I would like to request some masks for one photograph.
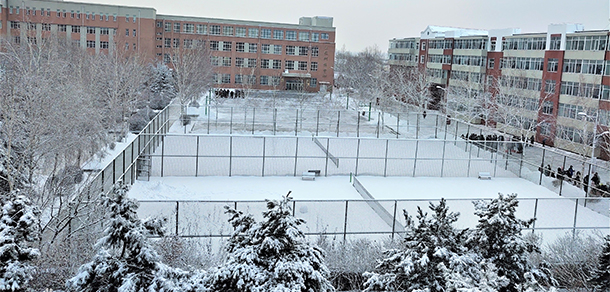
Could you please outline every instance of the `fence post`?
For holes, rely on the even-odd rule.
[[[417,165],[418,152],[418,148],[419,140],[416,140],[416,144],[414,160],[413,171],[413,175],[411,176],[415,177]]]
[[[328,167],[329,153],[330,149],[329,148],[329,144],[330,138],[327,138],[327,145],[326,149],[327,149],[326,153],[325,168],[325,176],[328,176]]]
[[[274,108],[273,117],[273,134],[276,135],[277,123],[277,108]]]
[[[359,156],[360,145],[361,139],[358,139],[357,146],[357,153],[356,158],[355,169],[354,173],[357,177],[358,174],[358,170]]]
[[[388,156],[389,140],[386,140],[386,149],[385,154],[384,171],[384,177],[388,176],[387,175],[387,170]]]
[[[348,219],[348,206],[349,200],[346,200],[345,210],[344,225],[344,234],[343,232],[344,238],[344,244],[346,240],[347,227]]]
[[[295,124],[295,136],[297,136],[298,128],[298,118],[299,110],[297,109],[296,108]]]
[[[161,177],[165,176],[164,175],[164,153],[165,143],[162,143],[161,148],[162,148],[161,157]],[[151,161],[151,165],[152,163],[152,157],[150,157]]]
[[[438,120],[439,116],[437,113],[435,123],[435,138],[437,138],[438,124]],[[419,124],[418,122],[418,126],[419,128]]]
[[[416,114],[416,139],[419,139],[420,123],[420,121],[419,114]],[[435,129],[435,139],[436,137],[436,127]]]
[[[254,135],[255,127],[255,112],[256,108],[254,107],[253,108],[252,126],[252,135]]]
[[[392,233],[391,237],[392,241],[393,241],[395,233],[396,218],[397,208],[397,200],[395,200],[394,208],[393,212],[393,216]]]
[[[178,236],[179,228],[179,201],[176,201],[176,214],[175,218],[176,222],[175,223],[175,232],[176,236]]]
[[[472,157],[472,144],[467,141],[469,140],[466,140],[466,148],[468,148],[469,143],[470,145],[470,151],[468,151],[469,156],[468,157],[467,178],[468,177],[470,177],[470,172]]]
[[[359,137],[360,120],[360,113],[358,110],[357,115],[357,137]]]
[[[441,178],[443,177],[444,169],[445,160],[446,144],[446,140],[443,140],[443,149],[441,165]]]
[[[534,219],[538,218],[537,217],[538,200],[540,199],[536,198],[535,201],[534,213],[533,217]],[[535,219],[533,222],[532,231],[532,235],[535,231],[535,229],[536,221]]]
[[[541,165],[539,169],[540,173],[539,185],[541,185],[543,176],[544,168],[545,153],[546,149],[543,148],[542,158]]]
[[[233,107],[231,107],[230,112],[230,134],[232,134],[233,128]]]
[[[340,110],[337,111],[338,113],[337,126],[336,131],[337,137],[339,137],[340,121]]]
[[[319,130],[319,124],[320,114],[320,110],[317,110],[316,128],[316,136],[318,136]]]
[[[210,134],[210,118],[211,114],[208,114],[207,117],[207,134]],[[216,112],[218,111],[218,107],[216,107]]]
[[[397,118],[396,133],[396,138],[398,139],[400,127],[400,113],[397,113]]]
[[[559,195],[560,196],[562,195],[563,183],[564,178],[565,180],[565,173],[562,173],[559,180],[560,184]],[[564,172],[565,168],[566,161],[567,157],[565,155],[564,157],[562,167],[562,172]],[[556,174],[559,175],[559,173]]]
[[[573,237],[575,236],[577,220],[578,203],[578,200],[580,199],[576,199],[575,206],[574,214],[573,231]]]
[[[380,130],[380,128],[381,112],[378,112],[378,122],[377,124],[376,135],[377,133],[376,137],[379,138],[381,128]]]
[[[467,151],[469,138],[470,124],[468,124],[466,136],[465,139],[466,137],[465,142],[466,140],[466,146],[465,151]]]
[[[263,136],[263,142],[262,164],[262,177],[264,177],[265,171],[265,153],[266,141],[266,137]]]
[[[296,137],[296,141],[295,154],[294,173],[293,176],[297,176],[297,169],[298,153],[299,137]]]
[[[196,166],[195,177],[199,176],[198,175],[198,161],[200,140],[200,136],[197,136],[196,143]]]
[[[233,136],[228,137],[230,138],[230,146],[229,163],[229,177],[233,176],[232,175],[232,140]]]

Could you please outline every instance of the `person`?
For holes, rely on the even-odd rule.
[[[423,118],[425,119],[427,115],[427,112],[424,110],[422,114]]]
[[[542,146],[545,147],[546,143],[546,139],[545,137],[542,141]]]
[[[571,164],[566,172],[566,175],[568,179],[571,179],[572,178],[574,174],[574,170],[572,165]]]
[[[595,187],[599,186],[600,182],[600,179],[597,172],[595,172],[592,178],[591,179],[591,180],[594,184]]]
[[[551,174],[551,168],[550,164],[546,164],[548,165],[545,168],[545,170],[544,175],[546,176],[550,176]]]
[[[535,140],[535,139],[533,135],[530,137],[530,143],[533,147]]]
[[[563,180],[564,178],[564,172],[562,168],[560,167],[558,167],[557,172],[557,176],[556,178],[560,180]]]
[[[575,185],[580,188],[581,179],[581,175],[580,171],[577,171],[575,176],[574,181]]]
[[[583,181],[583,185],[585,193],[589,192],[588,191],[589,176],[588,174],[584,177]]]

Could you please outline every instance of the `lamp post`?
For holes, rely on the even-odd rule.
[[[595,163],[595,150],[597,139],[597,134],[598,116],[599,116],[596,112],[594,119],[584,112],[578,112],[577,115],[582,117],[584,121],[588,120],[592,120],[594,121],[593,130],[593,139],[591,148],[590,165],[589,178],[587,182],[587,191],[584,197],[588,197],[591,190],[591,169],[594,167]],[[586,129],[586,124],[584,124],[584,128]],[[594,173],[594,168],[593,171]]]

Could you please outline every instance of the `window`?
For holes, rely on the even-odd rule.
[[[100,48],[103,49],[108,49],[109,47],[109,42],[105,41],[101,41],[100,44]]]
[[[231,26],[223,26],[223,35],[226,36],[233,36],[233,34],[234,28]]]
[[[180,44],[180,39],[175,39],[177,38],[173,39],[173,46],[174,48],[178,48]]]
[[[308,47],[301,47],[303,46],[299,47],[299,54],[297,55],[302,56],[307,56],[308,54]]]
[[[164,31],[167,32],[171,32],[171,27],[172,23],[168,22],[165,22],[164,25]]]
[[[324,40],[328,40],[329,38],[329,34],[327,33],[321,33],[320,36],[321,39]]]
[[[72,26],[72,33],[80,33],[81,31],[81,27],[79,26]]]
[[[236,74],[235,77],[235,84],[242,84],[243,82],[243,75],[241,74]]]
[[[547,71],[550,72],[557,72],[558,68],[558,59],[556,58],[549,58],[547,64]]]
[[[273,30],[273,37],[274,39],[283,40],[284,36],[284,31],[280,30]]]
[[[50,31],[51,29],[51,24],[47,23],[42,23],[41,29],[44,31]]]
[[[235,36],[240,37],[245,37],[246,35],[246,28],[244,27],[237,27],[235,30]]]
[[[236,52],[245,52],[245,43],[241,42],[236,42]]]
[[[257,53],[258,44],[255,44],[251,43],[249,44],[248,45],[248,52],[251,53]]]
[[[295,55],[295,46],[286,46],[286,55]]]
[[[299,32],[298,35],[299,38],[297,39],[300,41],[309,41],[309,33],[307,32]]]
[[[219,66],[220,64],[220,58],[217,56],[212,56],[210,57],[210,61],[212,65],[213,66]]]
[[[223,51],[232,51],[232,42],[228,42],[227,41],[223,42]]]
[[[546,136],[550,136],[551,134],[551,124],[547,122],[542,122],[540,126],[540,134]]]
[[[257,64],[257,59],[248,59],[247,62],[247,67],[250,68],[256,68]]]
[[[261,59],[261,68],[267,69],[270,68],[270,60],[268,59]]]
[[[311,62],[311,65],[310,70],[313,71],[317,71],[318,67],[318,63],[316,62]]]
[[[312,35],[312,42],[318,42],[319,40],[319,33],[313,32]]]
[[[95,34],[95,27],[87,27],[87,34]]]
[[[488,58],[488,68],[490,69],[494,69],[495,65],[495,60],[494,58],[490,58],[489,60]]]
[[[129,29],[125,29],[125,35],[128,36],[129,36]]]
[[[89,40],[87,40],[86,43],[86,47],[89,48],[95,48],[95,41]]]
[[[420,50],[425,50],[426,48],[426,42],[422,41],[421,43],[421,47]]]
[[[260,85],[269,85],[269,76],[260,76]]]
[[[175,33],[179,33],[181,30],[181,24],[179,23],[174,23],[173,30]]]
[[[556,83],[556,81],[554,80],[545,80],[545,91],[547,94],[551,94],[555,93]]]
[[[305,61],[299,61],[298,64],[298,70],[305,71],[307,71],[307,62]]]
[[[156,23],[156,27],[159,28],[163,27],[163,25],[162,21],[157,21]]]
[[[126,19],[125,17],[127,23],[128,21],[129,23],[129,15],[126,15]],[[91,16],[94,17],[94,15]]]
[[[596,36],[566,36],[566,50],[584,50],[601,51],[605,51],[607,45],[608,39],[608,35],[600,35]]]
[[[310,87],[317,87],[317,78],[311,78],[310,81]]]
[[[28,23],[27,26],[27,30],[36,30],[36,23]]]
[[[280,55],[282,54],[282,45],[277,45],[277,44],[273,46],[274,50],[273,54]]]
[[[226,84],[232,83],[231,82],[231,75],[229,74],[222,74],[222,76],[221,83]]]
[[[238,56],[236,59],[235,66],[238,67],[244,67],[244,58],[240,58]]]
[[[259,32],[257,28],[249,28],[248,31],[248,37],[254,38],[258,38],[258,34]]]
[[[261,47],[261,53],[264,54],[270,54],[270,45],[268,44],[262,44]]]
[[[593,98],[595,99],[600,98],[600,91],[602,90],[599,84],[581,83],[577,82],[563,81],[561,83],[561,89],[560,93],[566,95],[577,96],[582,97]]]
[[[550,50],[560,50],[561,38],[561,36],[551,36],[550,41]]]
[[[219,41],[210,41],[210,50],[214,51],[218,51],[219,49]]]
[[[425,60],[425,56],[423,55],[421,55],[420,58],[420,63],[422,63],[423,64]]]
[[[271,39],[271,29],[261,29],[261,38],[267,39]]]
[[[295,61],[294,61],[289,60],[285,61],[285,69],[288,70],[295,70]]]
[[[67,30],[67,25],[63,24],[59,24],[58,27],[58,31],[62,32],[66,32]]]
[[[184,39],[183,42],[183,46],[184,48],[188,48],[188,49],[192,48],[193,44],[193,40],[191,39]]]
[[[186,22],[183,26],[184,33],[194,33],[194,24],[187,23]]]
[[[273,69],[282,69],[282,61],[280,60],[273,60]]]
[[[277,86],[280,85],[281,78],[278,76],[272,76],[271,82],[273,86]]]
[[[553,102],[551,101],[544,101],[543,104],[542,110],[544,114],[549,114],[549,115],[553,114]]]
[[[197,34],[206,34],[207,32],[207,25],[199,24],[197,24],[196,27],[197,30],[196,31]]]
[[[222,60],[222,66],[225,67],[230,67],[231,65],[231,57],[223,57]]]
[[[311,56],[314,57],[320,56],[319,55],[319,48],[317,47],[312,47],[311,50]]]
[[[132,32],[132,36],[135,37],[136,37],[136,29],[133,29]]]
[[[164,40],[164,47],[166,48],[170,48],[171,46],[171,39],[167,38],[165,39]]]
[[[9,23],[11,24],[10,25],[11,29],[19,29],[20,27],[20,23],[18,22],[13,21]]]
[[[213,35],[220,35],[221,33],[221,26],[217,25],[211,25],[210,28],[210,34]]]
[[[296,40],[296,32],[294,31],[286,31],[286,40]]]

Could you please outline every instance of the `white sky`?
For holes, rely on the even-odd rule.
[[[389,39],[416,36],[429,25],[435,25],[485,29],[510,28],[521,28],[523,33],[534,32],[545,32],[549,23],[582,23],[587,30],[608,29],[609,8],[607,0],[428,0],[424,1],[404,0],[368,0],[364,1],[344,0],[318,0],[298,1],[276,0],[239,0],[217,1],[169,0],[80,0],[84,2],[151,7],[156,8],[158,14],[182,15],[288,23],[297,23],[300,16],[333,16],[337,32],[336,47],[339,51],[343,46],[350,51],[360,51],[369,46],[376,45],[386,53]]]

